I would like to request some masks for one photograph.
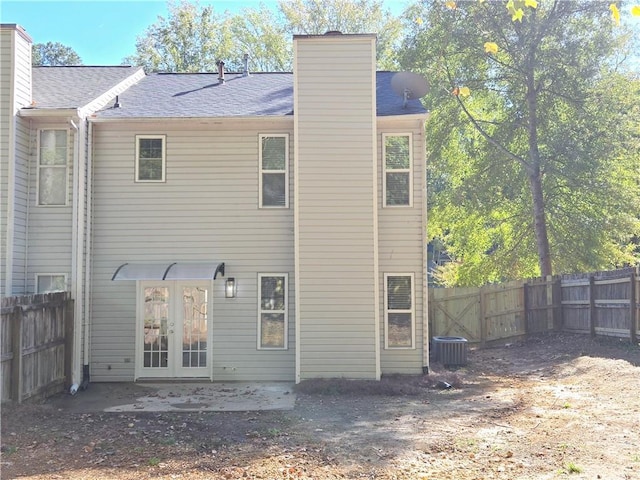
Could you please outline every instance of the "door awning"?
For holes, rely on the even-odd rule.
[[[177,262],[171,263],[153,263],[149,264],[137,263],[124,263],[118,267],[112,277],[112,281],[129,280],[207,280],[216,279],[218,274],[224,277],[225,269],[225,264],[216,262],[201,262],[197,263]]]

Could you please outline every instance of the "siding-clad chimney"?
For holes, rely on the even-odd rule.
[[[380,378],[379,345],[377,242],[377,207],[376,142],[375,35],[334,35],[294,36],[294,73],[295,179],[296,271],[297,381],[313,377]]]

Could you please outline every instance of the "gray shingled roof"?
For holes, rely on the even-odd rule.
[[[33,67],[32,74],[33,78],[32,95],[34,103],[33,108],[79,108],[85,106],[124,80],[138,71],[141,67],[119,66],[99,67],[87,66],[62,66],[60,67]]]
[[[119,96],[120,108],[108,107],[99,112],[97,117],[108,118],[158,118],[283,116],[293,114],[293,73],[255,73],[245,78],[240,74],[227,74],[225,85],[219,85],[217,73],[184,74],[166,73],[149,75],[123,93]],[[382,116],[422,113],[426,111],[419,100],[411,100],[404,109],[402,98],[396,95],[391,88],[390,82],[395,72],[377,72],[377,115]]]

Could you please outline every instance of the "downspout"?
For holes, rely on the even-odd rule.
[[[93,123],[87,121],[87,168],[86,176],[87,180],[86,189],[86,238],[84,291],[85,319],[83,328],[84,338],[83,380],[80,389],[84,390],[88,388],[90,380],[90,350],[91,302],[91,258],[92,236],[91,232],[92,222],[92,186],[93,182],[92,163],[92,158],[93,148],[92,144],[93,134]]]
[[[83,208],[83,189],[84,181],[82,177],[85,172],[80,149],[84,131],[83,124],[76,125],[72,118],[69,118],[69,124],[74,131],[73,176],[72,217],[72,272],[71,291],[74,302],[74,332],[71,389],[74,394],[81,380],[82,340],[82,317],[83,313],[82,290],[82,230],[81,225]]]
[[[26,228],[25,229],[25,251],[24,268],[23,290],[26,294],[28,291],[28,275],[29,271],[28,267],[29,263],[29,247],[30,219],[31,197],[32,169],[32,163],[34,158],[37,158],[37,152],[36,152],[38,144],[37,139],[38,132],[36,131],[34,136],[32,119],[29,119],[29,141],[28,152],[27,171],[26,194],[25,219]],[[37,288],[37,284],[34,289],[34,292]],[[34,138],[35,140],[35,147],[34,144]]]

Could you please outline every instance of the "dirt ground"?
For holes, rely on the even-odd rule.
[[[298,395],[294,410],[261,412],[107,413],[73,413],[56,407],[54,400],[38,405],[2,406],[2,478],[61,479],[398,479],[640,479],[640,346],[615,339],[592,340],[589,336],[554,334],[534,337],[511,346],[470,351],[468,366],[452,372],[433,364],[431,376],[388,379],[381,382],[312,382]],[[447,390],[441,382],[454,385]]]

